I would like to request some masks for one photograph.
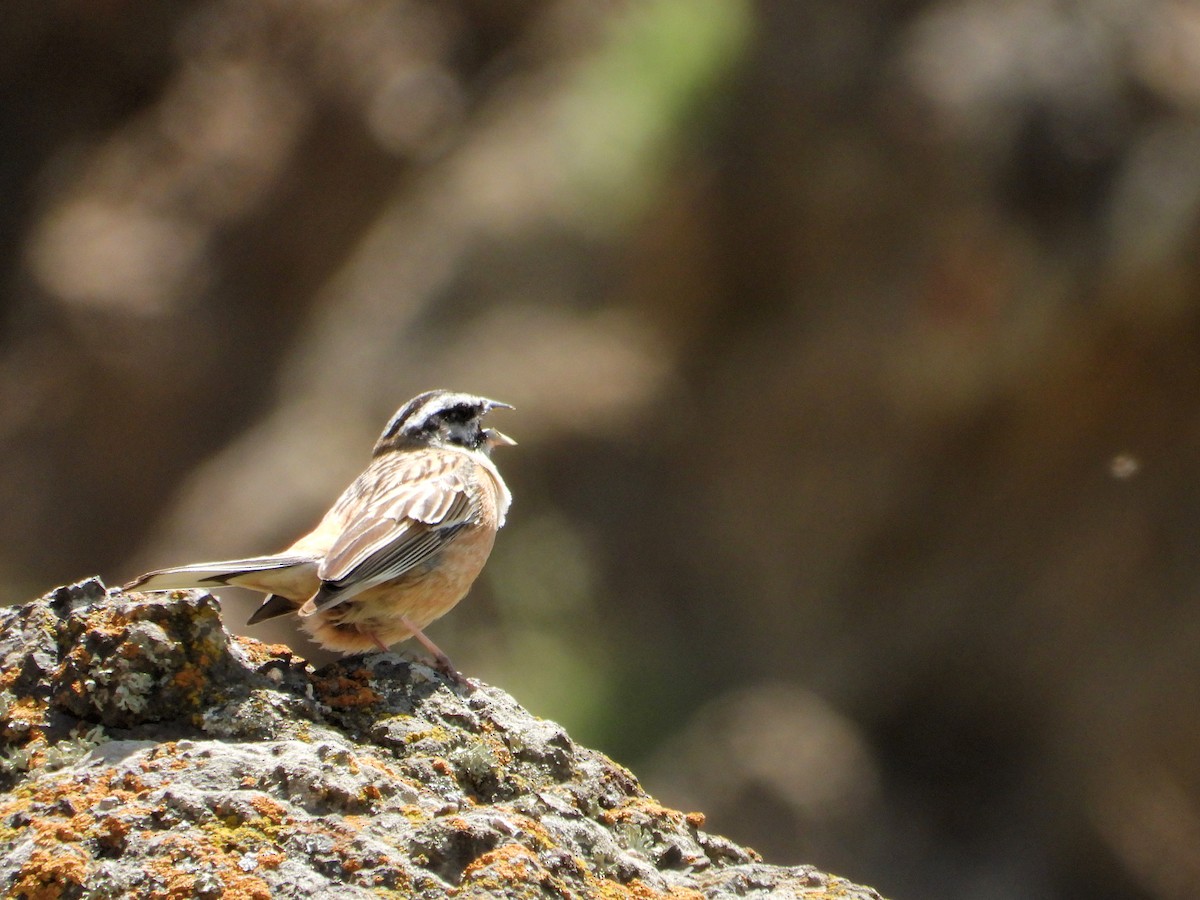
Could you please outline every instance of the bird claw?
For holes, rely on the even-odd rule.
[[[412,637],[416,639],[432,657],[432,668],[448,680],[471,691],[476,690],[476,685],[460,673],[453,664],[447,655],[410,620],[405,617],[401,619],[405,626],[410,629]],[[377,636],[372,635],[372,639],[383,652],[389,650]]]

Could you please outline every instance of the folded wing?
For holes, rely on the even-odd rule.
[[[470,523],[477,499],[470,490],[470,468],[476,463],[461,453],[448,452],[435,455],[381,457],[360,479],[361,484],[374,486],[370,494],[347,492],[356,499],[338,507],[345,523],[317,571],[322,587],[300,610],[300,616],[309,616],[335,606],[376,585],[403,575],[433,557]]]

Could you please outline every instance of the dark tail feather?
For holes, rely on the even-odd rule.
[[[255,611],[247,621],[247,625],[252,625],[296,611],[295,603],[282,596],[271,594],[264,601]]]

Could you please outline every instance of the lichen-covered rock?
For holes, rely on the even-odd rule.
[[[703,815],[665,809],[642,791],[633,775],[601,754],[578,745],[556,724],[536,718],[495,687],[463,685],[390,653],[348,659],[315,671],[287,649],[227,635],[214,597],[198,590],[146,596],[110,591],[94,578],[0,613],[0,824],[0,895],[20,898],[213,898],[334,897],[709,898],[724,897],[879,898],[875,892],[808,868],[764,865],[754,853],[702,831]]]

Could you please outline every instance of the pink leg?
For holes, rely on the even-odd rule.
[[[456,670],[448,656],[407,617],[401,617],[402,623],[412,632],[412,636],[434,657],[436,668],[444,674],[462,684],[470,685],[469,681]]]

